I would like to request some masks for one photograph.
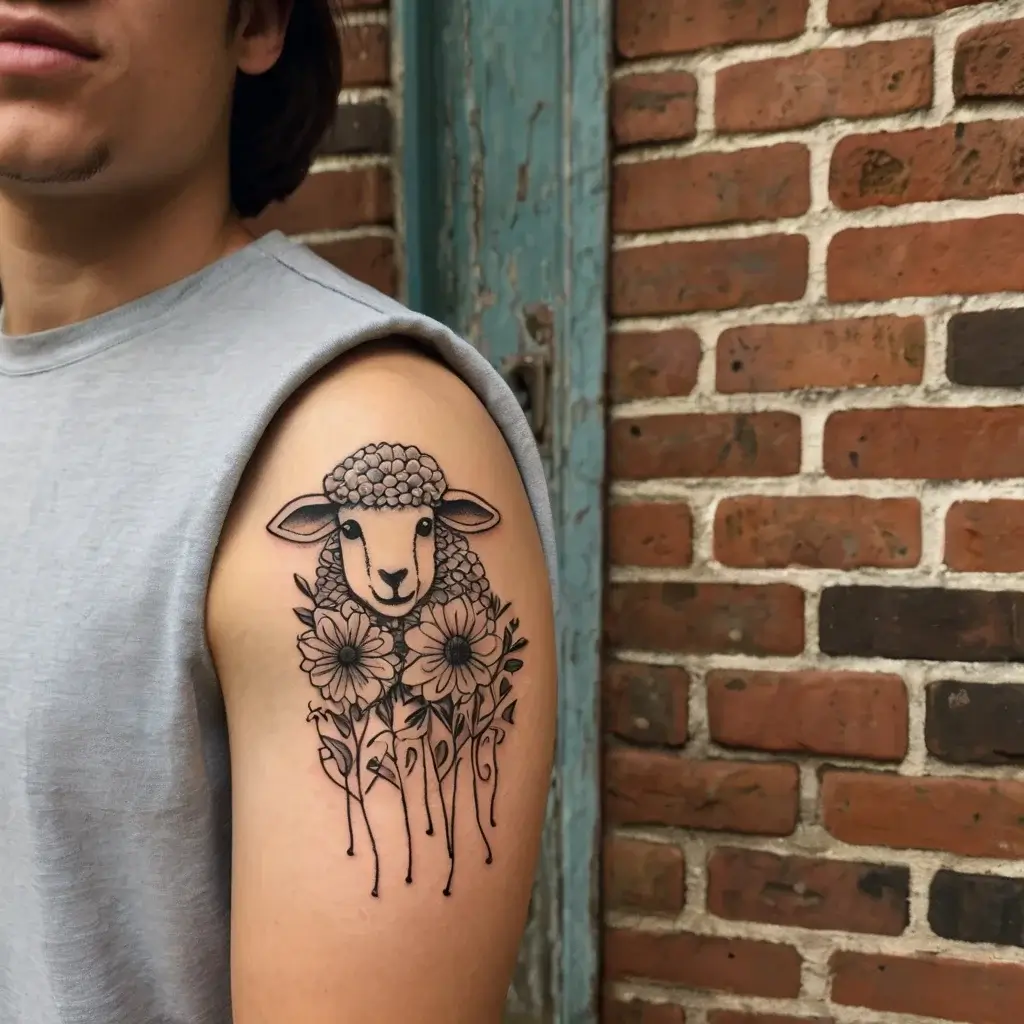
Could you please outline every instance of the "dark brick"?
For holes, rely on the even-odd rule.
[[[794,475],[799,472],[801,453],[801,423],[798,415],[787,412],[754,412],[748,413],[675,414],[612,420],[609,431],[609,474],[616,479],[640,479],[686,477],[766,477]]]
[[[1008,591],[996,592],[927,588],[913,589],[894,587],[830,587],[823,592],[820,608],[820,646],[825,654],[943,661],[1024,662],[1024,638],[1018,626],[1024,615],[1024,593]]]
[[[830,0],[828,12],[830,22],[837,26],[855,26],[907,18],[927,18],[954,9],[989,2],[989,0]]]
[[[606,840],[602,865],[605,903],[611,908],[629,911],[640,911],[672,917],[682,912],[685,898],[685,862],[682,851],[676,846],[622,837],[611,837]]]
[[[696,761],[674,753],[619,748],[610,749],[605,764],[605,813],[608,823],[623,825],[650,825],[777,836],[791,835],[795,827],[798,813],[798,769],[793,763],[758,763],[724,760]]]
[[[363,153],[390,153],[392,140],[392,119],[389,106],[383,99],[359,103],[343,103],[338,105],[334,120],[321,142],[318,151],[319,155],[349,155]]]
[[[935,756],[950,763],[1007,764],[1024,762],[1024,684],[997,684],[942,681],[929,685],[927,692],[926,740],[928,750]]]
[[[909,921],[909,871],[906,867],[801,857],[786,857],[759,851],[719,847],[713,854],[708,865],[708,908],[711,913],[727,919],[822,930],[833,930],[895,936],[903,933]]]
[[[612,928],[605,936],[605,965],[608,976],[615,979],[635,977],[695,988],[780,998],[795,998],[800,992],[801,956],[790,946],[739,938],[729,938],[683,933],[654,933]]]
[[[938,956],[902,957],[841,951],[832,956],[832,1001],[841,1005],[864,1007],[882,1012],[881,1020],[891,1019],[887,1014],[905,1014],[971,1024],[1020,1024],[1024,993],[1024,969],[1021,965],[986,961],[965,962]]]
[[[688,711],[689,675],[682,667],[620,662],[611,662],[604,668],[604,727],[610,733],[628,741],[663,746],[683,746],[688,736]]]
[[[671,72],[632,74],[612,81],[610,102],[612,129],[615,142],[620,146],[690,139],[695,135],[697,85],[694,76],[685,71]]]
[[[789,233],[750,237],[662,243],[615,249],[611,259],[611,310],[614,316],[642,316],[720,310],[799,300],[804,296],[808,279],[809,243],[805,235]]]
[[[627,1000],[608,1000],[602,1005],[601,1024],[686,1024],[685,1011],[682,1007],[670,1004],[652,1003],[634,999]]]
[[[979,26],[958,37],[953,72],[953,88],[956,99],[1014,99],[1024,96],[1024,20],[1013,21]]]
[[[947,375],[952,382],[969,386],[1010,387],[1024,387],[1024,309],[1002,309],[982,312],[957,314],[951,319],[948,330]]]
[[[608,389],[611,402],[623,402],[639,399],[688,395],[695,385],[701,356],[701,340],[695,331],[684,328],[653,332],[612,332],[608,339]]]
[[[792,655],[802,653],[804,646],[804,594],[799,588],[785,584],[754,585],[703,583],[644,583],[613,584],[608,590],[605,619],[605,638],[610,647],[689,653],[732,653]]]
[[[928,920],[933,932],[941,937],[960,941],[1024,947],[1024,880],[997,876],[963,874],[944,868],[936,873],[930,887]]]

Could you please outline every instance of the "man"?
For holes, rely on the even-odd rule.
[[[305,173],[338,94],[338,42],[325,0],[0,0],[0,276],[5,294],[0,352],[0,512],[6,533],[0,564],[0,1021],[39,1024],[406,1022],[410,1024],[498,1021],[528,903],[553,752],[555,684],[550,575],[551,527],[539,460],[515,399],[480,356],[441,328],[347,278],[278,234],[254,242],[241,222],[292,191]]]

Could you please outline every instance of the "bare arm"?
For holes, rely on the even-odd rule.
[[[227,703],[231,743],[234,817],[232,980],[236,1024],[370,1021],[451,1024],[498,1021],[526,914],[550,775],[555,719],[554,643],[549,587],[534,521],[515,466],[499,432],[473,394],[454,375],[419,354],[386,348],[351,358],[315,383],[283,414],[251,469],[222,540],[207,607],[210,636]]]

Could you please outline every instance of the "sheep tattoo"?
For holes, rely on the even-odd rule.
[[[434,836],[434,810],[439,803],[450,867],[444,895],[451,895],[455,866],[455,824],[460,770],[471,772],[473,804],[487,864],[494,860],[488,829],[496,828],[495,805],[499,775],[498,750],[515,715],[512,677],[524,667],[518,655],[529,642],[518,636],[519,622],[492,592],[484,567],[466,537],[498,527],[501,515],[487,501],[471,492],[451,489],[436,459],[412,445],[375,442],[349,455],[324,478],[322,492],[292,499],[268,524],[269,533],[289,542],[322,544],[315,586],[296,574],[295,584],[313,606],[294,609],[305,630],[297,637],[302,668],[322,699],[319,707],[310,702],[308,720],[316,726],[322,771],[345,794],[350,856],[355,854],[354,802],[362,818],[374,861],[373,896],[379,896],[380,856],[367,807],[373,787],[381,780],[400,792],[407,844],[406,883],[413,882],[413,846],[409,794],[421,791],[425,834]]]

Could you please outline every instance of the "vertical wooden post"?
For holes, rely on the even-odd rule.
[[[408,302],[447,323],[474,343],[519,389],[536,425],[549,470],[560,544],[559,652],[561,681],[558,762],[532,916],[509,1002],[509,1020],[590,1024],[597,1021],[599,914],[597,891],[600,838],[599,662],[601,627],[605,425],[604,414],[608,176],[607,100],[611,22],[608,0],[396,0],[401,113],[402,166]],[[550,371],[546,388],[536,385],[546,366]]]

